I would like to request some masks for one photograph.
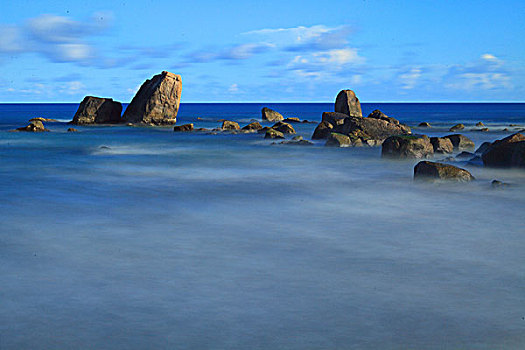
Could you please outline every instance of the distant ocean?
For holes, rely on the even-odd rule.
[[[522,349],[525,345],[525,174],[524,170],[492,169],[459,160],[451,163],[469,170],[477,180],[466,184],[422,184],[413,182],[413,168],[417,160],[382,160],[379,148],[329,148],[321,140],[304,147],[274,144],[259,134],[174,133],[171,127],[76,126],[78,133],[65,132],[79,104],[0,104],[0,349],[474,349]],[[442,137],[456,123],[466,124],[461,132],[479,145],[525,129],[525,103],[363,103],[363,115],[377,108],[414,128],[413,132]],[[217,104],[182,103],[177,124],[192,122],[197,127],[216,128],[220,119],[236,120],[242,125],[261,118],[261,108],[266,105],[286,115],[319,122],[323,111],[333,111],[333,103]],[[46,123],[49,133],[13,133],[7,131],[26,125],[33,116],[60,120]],[[316,123],[294,124],[298,134],[310,139]],[[490,183],[495,178],[511,185],[503,190],[492,189]],[[489,128],[488,132],[476,131],[479,120]],[[434,127],[427,129],[416,127],[423,120]]]

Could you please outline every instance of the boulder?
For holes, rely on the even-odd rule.
[[[401,158],[428,158],[434,154],[434,150],[429,138],[425,135],[399,135],[388,137],[382,144],[382,157]]]
[[[329,123],[333,126],[342,125],[344,124],[344,120],[348,117],[348,115],[340,113],[334,112],[323,112],[322,117],[322,121],[328,122]]]
[[[74,128],[69,128],[68,127],[67,132],[78,132],[78,130]]]
[[[332,131],[333,127],[331,123],[324,121],[322,121],[316,128],[312,136],[312,139],[325,139],[329,136]]]
[[[221,127],[222,130],[239,130],[240,128],[238,123],[236,122],[225,120],[224,120]]]
[[[376,109],[368,115],[368,118],[371,118],[384,120],[390,122],[390,123],[399,124],[399,122],[397,119],[390,117],[389,117],[382,112],[380,110]]]
[[[483,122],[479,122],[474,126],[479,127],[485,127],[484,123]]]
[[[153,125],[171,125],[175,124],[180,102],[182,85],[181,76],[165,71],[161,72],[163,73],[154,76],[150,79],[145,81],[124,112],[123,118],[125,122]]]
[[[264,139],[284,139],[284,134],[281,132],[272,128],[270,128],[266,131]]]
[[[29,122],[37,121],[46,122],[58,122],[58,120],[49,118],[37,117],[30,119]]]
[[[294,134],[296,133],[293,127],[288,123],[287,123],[280,121],[272,126],[272,129],[282,132],[284,134]]]
[[[189,124],[178,125],[174,126],[174,132],[189,132],[194,130],[194,126],[193,123],[189,123]]]
[[[470,181],[476,179],[466,170],[452,165],[434,162],[426,161],[420,161],[414,168],[414,179],[421,180],[448,180],[461,182],[465,182]]]
[[[495,141],[486,152],[482,154],[482,158],[484,166],[497,167],[518,167],[522,168],[525,167],[525,136],[519,133],[517,133],[500,140]]]
[[[79,125],[86,124],[112,124],[121,122],[121,118],[122,106],[120,102],[116,102],[109,98],[101,98],[90,96],[86,96],[81,103],[71,122],[73,124]]]
[[[262,109],[262,120],[265,121],[275,122],[278,121],[283,121],[284,119],[284,117],[279,113],[269,108],[265,107],[263,108]]]
[[[261,134],[265,134],[269,129],[273,129],[270,127],[266,126],[261,129],[257,130],[257,133]]]
[[[329,136],[325,144],[325,146],[334,147],[348,147],[352,145],[352,142],[349,136],[338,133],[332,132]]]
[[[476,148],[474,142],[467,137],[463,135],[459,134],[454,134],[452,135],[448,135],[443,138],[445,138],[449,139],[452,143],[454,147],[455,150],[468,150]]]
[[[472,160],[472,158],[476,156],[475,154],[470,152],[464,151],[463,151],[457,155],[456,156],[455,158],[460,159],[464,159],[468,158],[468,159]]]
[[[490,142],[485,142],[474,152],[477,154],[482,154],[486,152],[492,145],[492,143]]]
[[[24,127],[18,128],[15,130],[13,131],[32,132],[44,132],[49,131],[49,130],[45,128],[42,122],[38,120],[31,122],[30,124]]]
[[[361,132],[367,135],[369,139],[377,140],[382,142],[388,137],[396,135],[406,135],[412,133],[409,127],[402,124],[396,124],[386,120],[371,118],[347,117],[342,125],[334,130],[347,135],[356,132]]]
[[[354,91],[350,90],[343,90],[339,92],[336,98],[335,107],[335,112],[342,113],[351,116],[358,117],[362,117],[361,106],[359,100],[355,95]]]
[[[453,126],[449,129],[449,131],[454,132],[454,131],[463,130],[465,128],[464,124],[457,124]]]
[[[242,130],[255,131],[262,129],[262,127],[260,123],[258,122],[253,122],[243,127]]]
[[[432,126],[427,122],[422,122],[420,123],[419,123],[418,127],[422,127],[429,128]]]
[[[290,123],[299,123],[302,121],[299,118],[295,117],[289,117],[285,119],[284,118],[283,122]]]
[[[439,153],[443,154],[452,153],[454,149],[454,147],[450,139],[446,138],[435,137],[431,137],[430,140],[434,150],[434,153]]]

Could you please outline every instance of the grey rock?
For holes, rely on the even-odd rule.
[[[434,154],[434,150],[429,138],[425,135],[398,135],[389,137],[382,143],[382,156],[392,158],[426,158],[430,157]]]
[[[262,111],[262,120],[264,121],[268,121],[273,122],[280,121],[284,120],[284,117],[279,113],[269,108],[265,107],[263,107],[261,113]]]
[[[335,107],[335,112],[341,113],[345,114],[349,116],[362,117],[362,112],[360,103],[353,90],[343,90],[339,92],[336,98]]]
[[[426,161],[420,161],[414,168],[414,179],[419,180],[443,180],[463,182],[471,181],[475,179],[471,173],[466,170],[452,165],[434,162]]]
[[[81,103],[71,122],[73,124],[79,125],[88,124],[112,124],[121,122],[121,118],[122,106],[120,102],[116,102],[109,98],[102,98],[90,96],[86,96]]]
[[[454,149],[454,147],[450,139],[446,138],[435,137],[431,137],[430,140],[434,150],[434,153],[443,154],[452,153]]]

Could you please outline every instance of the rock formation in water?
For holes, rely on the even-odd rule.
[[[262,114],[262,120],[265,121],[275,122],[284,120],[284,117],[279,113],[269,108],[265,107],[264,107],[261,112]]]
[[[361,106],[359,100],[353,90],[343,90],[339,92],[336,98],[335,107],[335,112],[345,114],[349,116],[362,117]]]
[[[464,124],[457,124],[453,126],[449,129],[450,132],[454,132],[459,130],[463,130],[465,128]]]
[[[192,123],[187,123],[189,124],[178,125],[174,126],[174,132],[190,132],[194,130],[194,124]]]
[[[257,131],[263,128],[259,122],[253,122],[249,124],[243,127],[242,126],[242,130],[251,131]]]
[[[449,139],[452,143],[453,145],[455,150],[470,150],[475,148],[475,146],[474,142],[467,137],[461,134],[455,134],[451,135],[448,135],[443,138],[445,138]]]
[[[434,162],[426,161],[420,161],[414,168],[414,179],[419,180],[449,180],[461,182],[465,182],[470,181],[476,179],[466,170],[452,165]]]
[[[273,129],[283,133],[284,134],[294,134],[296,133],[294,128],[293,128],[291,124],[280,121],[281,122],[278,122],[271,127]]]
[[[454,147],[450,139],[449,138],[435,137],[431,137],[430,140],[434,150],[434,153],[443,154],[453,153]]]
[[[34,120],[36,121],[33,121],[28,125],[24,127],[18,128],[12,131],[32,132],[45,132],[49,131],[49,130],[45,128],[42,122],[38,120]]]
[[[181,76],[165,71],[161,72],[163,73],[154,76],[150,79],[145,81],[124,112],[123,119],[126,123],[134,123],[153,125],[170,125],[175,124],[180,102],[182,85]]]
[[[73,124],[81,125],[86,124],[113,124],[121,122],[122,106],[120,102],[114,101],[110,98],[102,98],[90,96],[86,96],[81,103],[71,122]]]
[[[482,155],[483,165],[491,167],[516,167],[525,168],[525,136],[519,132],[503,139],[493,142],[487,150]]]
[[[388,137],[382,144],[382,157],[399,158],[426,158],[431,157],[434,153],[434,149],[429,138],[425,135],[399,135]]]
[[[236,122],[225,120],[224,120],[221,127],[222,130],[239,130],[240,128],[239,124]]]

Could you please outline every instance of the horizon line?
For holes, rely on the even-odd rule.
[[[302,103],[309,104],[307,103],[316,104],[331,104],[335,101],[188,101],[179,103],[184,104],[182,103],[191,104],[281,104]],[[503,100],[499,101],[360,101],[361,104],[366,104],[379,103],[384,104],[405,103],[409,104],[424,103],[475,103],[479,104],[484,103],[519,103],[523,104],[525,101],[508,101]],[[80,102],[62,101],[56,102],[42,101],[30,102],[16,101],[14,102],[0,102],[0,104],[80,104]],[[120,102],[128,105],[131,101],[127,102]]]

